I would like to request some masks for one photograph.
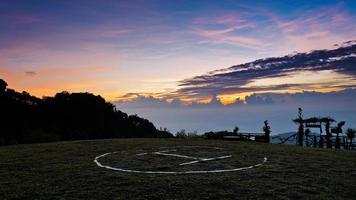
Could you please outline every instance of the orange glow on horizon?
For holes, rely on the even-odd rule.
[[[248,92],[232,94],[218,95],[218,97],[223,105],[227,105],[232,104],[236,102],[236,99],[238,99],[244,102],[246,100],[246,96],[249,96],[253,94],[264,94],[268,93],[283,94],[287,94],[285,93],[292,94],[306,92],[319,92],[323,93],[336,92],[344,90],[344,88],[340,88],[334,87],[336,88],[325,88],[315,89],[305,90],[301,89],[291,90],[268,90],[252,92]]]
[[[89,92],[103,97],[108,101],[115,101],[119,100],[126,101],[131,101],[135,99],[139,96],[151,96],[155,98],[170,101],[174,99],[179,99],[186,104],[190,104],[194,102],[205,104],[211,103],[213,98],[191,97],[180,94],[174,88],[175,79],[162,79],[160,78],[147,80],[143,80],[138,83],[130,82],[130,86],[136,89],[131,95],[125,95],[128,88],[128,83],[126,79],[116,80],[114,77],[108,78],[116,69],[112,67],[79,67],[75,68],[58,68],[46,69],[48,68],[38,69],[34,74],[29,76],[23,71],[0,68],[1,77],[10,85],[8,87],[16,90],[20,92],[25,91],[37,97],[52,96],[59,92],[65,91],[72,92]],[[218,94],[217,97],[222,104],[227,105],[235,103],[237,99],[244,102],[246,97],[253,94],[272,93],[296,93],[306,91],[313,91],[326,93],[346,89],[341,85],[356,84],[356,81],[351,77],[329,70],[315,72],[305,71],[291,73],[284,77],[264,78],[253,80],[247,84],[239,87],[247,89],[251,88],[261,88],[261,90],[236,93],[224,94]],[[287,89],[274,90],[269,88],[283,84],[301,84],[301,87],[291,87]],[[169,90],[164,90],[165,87],[172,88]],[[146,93],[139,93],[145,89]],[[162,88],[158,87],[163,84]]]

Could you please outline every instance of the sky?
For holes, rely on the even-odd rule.
[[[354,43],[344,43],[356,39],[356,1],[350,0],[341,1],[329,0],[298,1],[188,0],[129,0],[109,0],[105,1],[93,0],[60,1],[50,0],[1,0],[0,7],[0,77],[8,83],[9,87],[19,91],[27,91],[38,97],[49,96],[61,91],[78,92],[86,91],[103,96],[107,100],[115,103],[125,110],[150,117],[159,125],[176,127],[185,126],[189,122],[175,126],[163,120],[171,118],[158,113],[165,113],[167,106],[159,107],[159,110],[147,112],[153,106],[146,101],[164,105],[184,104],[185,108],[194,110],[189,115],[190,121],[206,115],[191,108],[207,104],[211,112],[232,107],[237,112],[243,110],[236,104],[243,104],[250,111],[259,107],[252,102],[267,102],[260,111],[271,110],[278,95],[285,95],[290,99],[294,98],[293,94],[335,94],[352,91],[356,87],[355,74],[355,50],[332,51]],[[294,104],[288,104],[288,114],[302,103],[293,100]],[[329,50],[319,54],[307,54],[315,50]],[[215,127],[223,128],[226,124],[218,122]],[[354,120],[353,116],[339,114],[350,120]],[[349,102],[348,106],[355,106],[355,103]],[[196,112],[201,114],[192,119]],[[205,128],[196,128],[201,132]],[[221,116],[228,112],[221,111]],[[251,124],[247,129],[254,129]],[[194,124],[189,129],[194,130]],[[153,117],[149,113],[156,113]],[[172,113],[172,120],[176,113]]]

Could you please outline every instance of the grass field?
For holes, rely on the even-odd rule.
[[[356,152],[341,150],[335,150],[303,148],[293,146],[243,142],[216,141],[212,140],[146,139],[117,139],[113,140],[81,141],[25,145],[17,145],[0,147],[0,199],[130,199],[356,199]],[[101,159],[101,162],[112,166],[140,170],[180,171],[189,170],[211,170],[219,168],[227,169],[235,167],[241,167],[260,163],[264,157],[268,157],[268,161],[264,165],[243,171],[205,174],[181,174],[177,175],[155,174],[133,174],[114,171],[98,167],[93,161],[96,156],[115,151],[121,152]],[[199,149],[183,149],[180,154],[205,157],[231,154],[232,158],[199,163],[178,168],[179,163],[186,162],[185,158],[149,155],[140,157],[133,156],[137,153],[155,151],[166,147],[171,148],[178,146],[205,146]],[[221,147],[222,151],[216,151],[209,147]]]

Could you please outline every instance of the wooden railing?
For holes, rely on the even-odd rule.
[[[231,136],[224,136],[223,139],[229,140],[233,140],[242,141],[244,140],[262,142],[266,142],[270,141],[266,137],[264,133],[260,133],[246,132],[240,132],[235,135]]]

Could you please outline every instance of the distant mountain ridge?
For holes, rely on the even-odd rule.
[[[296,132],[285,132],[287,133],[283,133],[271,136],[271,138],[270,142],[274,144],[280,144],[283,139],[287,139],[289,136],[290,140],[289,138],[284,144],[295,145],[296,143],[296,137],[294,137],[292,136],[296,134]],[[316,135],[314,136],[318,136],[321,134],[314,132],[312,132],[311,131],[310,136]]]

